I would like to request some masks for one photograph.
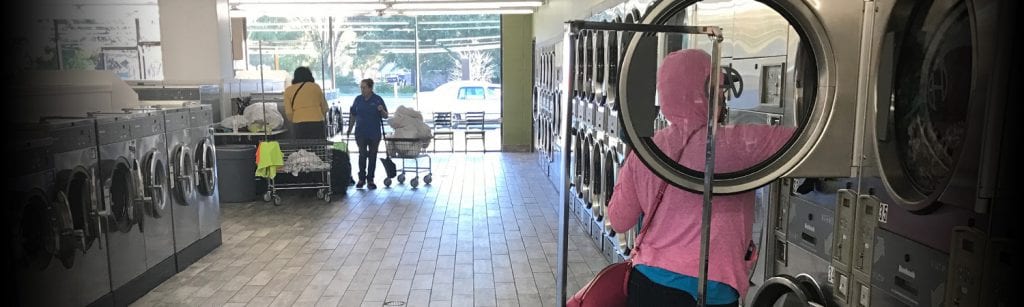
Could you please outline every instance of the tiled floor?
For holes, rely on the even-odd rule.
[[[434,185],[413,190],[407,185],[373,191],[349,189],[347,198],[337,199],[328,204],[314,198],[311,193],[284,195],[284,205],[276,207],[266,203],[222,204],[224,245],[161,285],[133,305],[138,306],[162,305],[267,306],[305,305],[328,306],[430,306],[555,306],[558,221],[558,196],[531,154],[472,153],[448,155],[434,154]],[[574,238],[570,244],[569,293],[573,293],[607,263],[590,240],[584,237],[574,220],[570,220]]]

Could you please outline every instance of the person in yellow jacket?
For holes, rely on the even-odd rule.
[[[294,72],[292,84],[284,90],[284,106],[286,118],[293,123],[294,135],[295,139],[326,139],[325,116],[329,109],[322,89],[316,84],[309,67],[297,67]]]

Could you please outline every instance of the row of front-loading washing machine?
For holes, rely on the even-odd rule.
[[[610,226],[606,211],[620,169],[630,148],[623,138],[619,113],[618,78],[626,44],[632,32],[624,31],[583,31],[574,45],[575,65],[566,68],[564,42],[560,40],[535,47],[534,110],[535,149],[540,153],[538,158],[556,187],[560,189],[565,180],[569,181],[570,211],[609,261],[620,261],[629,257],[637,229],[617,234]],[[592,17],[591,20],[621,23],[637,23],[654,1],[627,1]],[[568,68],[574,91],[566,94],[562,76],[563,70]],[[569,164],[568,178],[564,178],[561,171],[563,150],[568,152]],[[570,108],[573,115],[563,122],[567,112],[561,108]],[[568,138],[568,148],[562,148]],[[567,127],[569,136],[562,132]],[[561,103],[567,98],[568,104]]]
[[[163,109],[141,106],[116,112],[100,112],[41,118],[36,122],[19,125],[12,142],[16,165],[15,179],[8,189],[15,200],[6,213],[11,249],[9,268],[15,278],[14,305],[43,306],[128,305],[221,244],[214,143],[209,128],[212,122],[212,109],[204,104]]]
[[[1018,227],[1013,226],[1012,207],[1017,200],[1011,171],[1019,162],[1005,152],[1019,130],[1006,125],[1010,117],[1021,112],[1018,105],[1007,102],[1020,78],[1008,68],[1021,62],[1012,45],[1015,2],[998,0],[870,1],[829,1],[828,6],[800,0],[709,1],[658,1],[645,6],[632,0],[589,19],[595,21],[629,22],[630,12],[644,23],[720,26],[723,30],[722,61],[746,82],[732,89],[723,125],[749,124],[796,127],[793,137],[775,155],[745,170],[722,175],[712,185],[716,192],[728,194],[760,189],[766,203],[758,213],[761,222],[760,262],[750,292],[765,300],[772,297],[830,306],[994,306],[1014,300],[1008,285],[1016,262]],[[626,43],[638,36],[621,31],[575,31],[569,40],[537,44],[535,51],[535,140],[542,164],[559,190],[567,179],[571,197],[570,211],[611,261],[628,257],[636,230],[621,235],[610,231],[604,215],[624,154],[650,154],[650,150],[624,142],[627,129],[646,124],[656,131],[669,125],[664,115],[646,119],[622,118],[620,110],[646,103],[618,91],[620,81],[630,85],[629,92],[655,91],[653,73],[623,67],[654,54],[624,54]],[[659,58],[679,47],[709,49],[699,40],[680,40],[662,34],[643,36],[634,48],[656,45]],[[678,185],[698,192],[703,184],[699,169],[679,176]],[[567,150],[568,164],[557,160]],[[566,164],[570,178],[560,177]],[[565,50],[573,50],[571,62]]]

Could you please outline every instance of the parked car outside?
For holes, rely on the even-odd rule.
[[[489,122],[494,122],[501,119],[501,85],[479,81],[451,81],[440,86],[433,91],[422,93],[418,103],[420,111],[428,121],[433,117],[433,112],[452,112],[456,120],[464,119],[466,112],[485,112],[485,119]]]

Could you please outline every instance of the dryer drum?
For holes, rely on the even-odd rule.
[[[198,146],[196,154],[198,181],[198,189],[201,194],[205,196],[212,196],[216,188],[216,178],[215,167],[216,163],[215,150],[210,139],[206,139]]]
[[[80,249],[83,253],[90,249],[100,233],[98,223],[89,218],[93,212],[95,204],[95,189],[90,174],[83,168],[79,167],[73,170],[65,170],[58,174],[58,190],[57,203],[63,203],[67,207],[71,222],[65,229],[63,235],[66,241],[74,243],[74,247]]]
[[[106,192],[106,197],[112,211],[115,224],[118,230],[125,233],[129,232],[134,225],[138,222],[138,212],[136,212],[133,193],[135,188],[132,169],[127,161],[118,161],[115,166],[109,178],[105,179],[104,188]]]
[[[158,152],[150,152],[146,158],[142,169],[143,173],[143,177],[144,193],[147,205],[146,211],[154,218],[158,218],[162,217],[166,206],[166,201],[164,197],[165,185],[167,175],[164,162],[158,156]]]
[[[951,8],[942,10],[935,8],[948,4],[929,1],[916,3],[913,11],[905,23],[895,25],[890,30],[903,35],[893,50],[894,64],[891,101],[879,101],[879,107],[893,112],[879,112],[877,143],[881,165],[887,184],[902,198],[916,205],[909,205],[912,210],[926,209],[932,202],[926,199],[937,196],[952,178],[969,139],[973,135],[969,128],[971,121],[980,121],[979,105],[972,105],[972,91],[975,74],[971,16],[963,0]]]
[[[13,229],[16,233],[14,245],[14,259],[21,266],[36,270],[43,270],[48,267],[49,263],[60,248],[59,230],[54,219],[51,207],[44,192],[36,188],[22,199],[20,209],[14,220],[16,224]]]

